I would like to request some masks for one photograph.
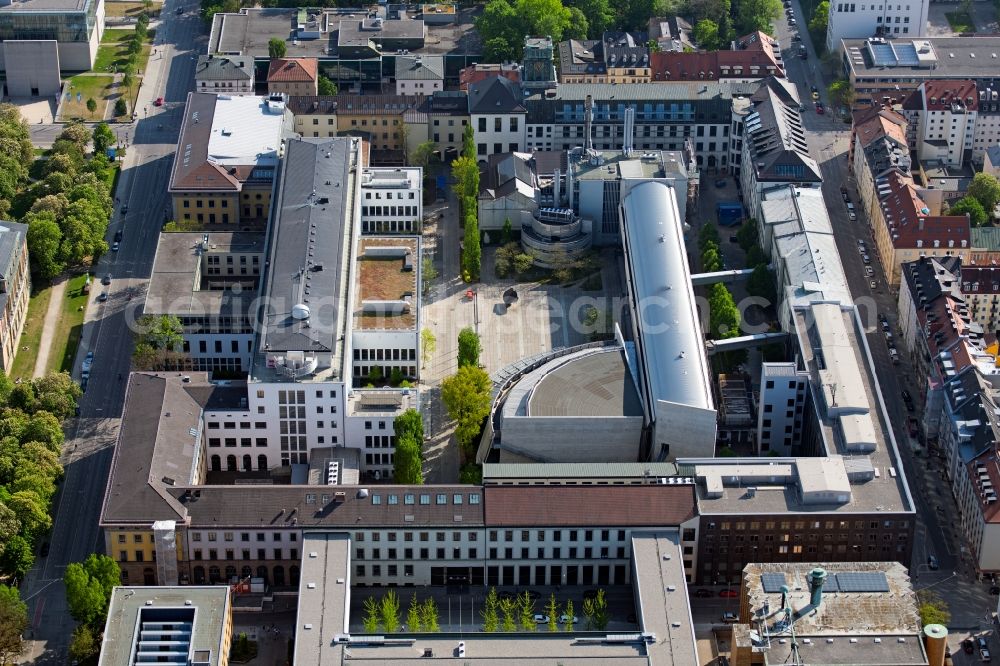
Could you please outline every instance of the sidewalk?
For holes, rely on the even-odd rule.
[[[65,297],[66,287],[69,281],[67,277],[62,277],[59,282],[53,285],[50,299],[45,317],[32,377],[37,378],[45,375],[53,338],[60,317],[62,306],[62,301]]]

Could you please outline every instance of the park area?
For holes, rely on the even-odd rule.
[[[106,29],[103,36],[93,67],[94,72],[108,72],[115,73],[122,72],[130,56],[129,44],[136,31],[131,28],[123,29]],[[138,56],[138,70],[144,70],[150,54],[154,32],[149,30],[147,36],[142,44]]]
[[[41,376],[47,372],[71,371],[76,351],[81,335],[88,297],[84,292],[87,273],[71,276],[64,285],[37,285],[31,298],[18,352],[14,360],[9,376],[14,379],[30,379],[34,374],[40,351],[47,356],[39,368]],[[42,350],[41,339],[46,317],[51,309],[55,317],[50,346]],[[59,303],[51,303],[54,295],[59,298]]]
[[[67,121],[79,118],[86,121],[100,121],[105,119],[107,111],[107,105],[118,93],[114,86],[114,78],[110,75],[105,75],[84,73],[70,79],[60,106],[59,121]],[[92,112],[88,107],[86,102],[92,98],[96,105]]]
[[[969,11],[957,10],[958,11],[948,12],[945,15],[952,30],[957,33],[971,33],[976,31],[975,25]]]

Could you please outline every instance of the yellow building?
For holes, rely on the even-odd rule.
[[[286,109],[286,96],[276,95],[266,98],[247,96],[220,96],[210,93],[189,93],[168,190],[171,196],[174,220],[187,229],[263,228],[269,216],[271,192],[284,138],[292,132],[291,116]]]

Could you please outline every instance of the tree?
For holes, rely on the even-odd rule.
[[[421,274],[422,288],[424,295],[429,294],[433,281],[437,278],[439,274],[430,256],[426,255],[422,259]]]
[[[917,592],[918,604],[918,611],[921,621],[924,626],[931,624],[939,624],[947,626],[950,621],[951,617],[950,611],[947,603],[933,591],[924,589]]]
[[[460,469],[460,474],[459,483],[463,484],[478,485],[482,485],[482,466],[473,462],[464,464]]]
[[[697,22],[695,26],[693,35],[696,42],[700,47],[706,50],[713,51],[719,49],[719,27],[715,22],[706,18]]]
[[[121,117],[127,115],[128,111],[126,100],[122,97],[120,97],[115,101],[114,112],[115,117]]]
[[[758,244],[758,221],[754,218],[750,218],[747,222],[740,227],[736,234],[738,244],[745,252],[749,252],[751,248]]]
[[[737,11],[737,30],[741,35],[757,31],[763,31],[767,33],[772,33],[772,21],[776,19],[781,15],[782,7],[780,0],[739,0]]]
[[[824,0],[817,5],[812,17],[808,24],[808,29],[813,36],[817,37],[824,37],[827,31],[829,16],[829,0]]]
[[[570,598],[566,603],[564,613],[566,617],[565,627],[565,631],[572,632],[574,627],[574,607],[573,602]],[[599,591],[600,595],[603,591]]]
[[[953,203],[948,210],[948,215],[955,216],[964,215],[968,215],[971,226],[976,227],[983,226],[988,220],[986,211],[979,200],[971,196],[966,196]]]
[[[992,215],[994,209],[998,201],[1000,201],[1000,183],[993,175],[983,172],[975,174],[968,188],[967,195],[977,200],[987,214]]]
[[[549,632],[558,632],[558,607],[554,593],[552,593],[546,607],[546,614],[549,619],[547,624]]]
[[[460,330],[458,337],[458,366],[461,367],[467,365],[478,366],[480,355],[482,350],[480,336],[471,328],[467,327]]]
[[[97,109],[97,103],[92,97],[87,99],[86,103],[86,107],[89,113],[94,113]]]
[[[394,482],[398,484],[418,485],[423,483],[422,470],[422,453],[420,443],[408,437],[404,438],[397,436],[395,451],[393,458],[394,468]]]
[[[711,286],[709,290],[710,322],[707,334],[710,339],[724,339],[732,336],[735,331],[738,335],[739,327],[739,314],[732,296],[727,287],[719,282]]]
[[[318,77],[318,94],[322,96],[334,96],[338,94],[338,86],[331,80],[327,77],[321,74]]]
[[[513,235],[512,224],[510,218],[506,216],[501,232],[501,238],[500,243],[502,246],[511,243],[513,240]]]
[[[53,214],[41,214],[37,215],[29,214],[30,219],[27,232],[27,243],[30,261],[33,265],[35,274],[44,279],[50,279],[62,272],[65,268],[65,263],[61,261],[60,252],[62,233]]]
[[[468,124],[463,131],[463,145],[461,155],[471,160],[475,161],[477,157],[477,151],[475,141],[475,135],[471,124]]]
[[[601,38],[602,34],[612,26],[615,19],[615,14],[611,6],[610,0],[569,0],[568,5],[581,11],[585,17],[589,28],[588,32],[588,36],[595,39]]]
[[[411,165],[426,168],[436,154],[437,148],[435,141],[426,141],[417,145],[409,157],[409,161]]]
[[[378,632],[381,617],[380,604],[372,597],[367,597],[364,602],[364,608],[363,625],[365,633],[372,634]]]
[[[381,623],[387,633],[394,633],[399,629],[400,623],[400,606],[398,598],[396,594],[393,590],[388,590],[381,600],[380,611]]]
[[[761,263],[755,266],[747,282],[747,292],[751,295],[763,299],[772,304],[776,304],[775,284],[775,280],[772,272],[768,269],[766,264]]]
[[[429,598],[421,605],[421,622],[425,631],[435,633],[440,631],[438,611],[435,602],[433,598]]]
[[[849,81],[845,79],[840,79],[830,84],[828,91],[831,102],[836,106],[845,107],[850,108],[854,103],[856,97],[854,89],[851,86]],[[822,33],[825,34],[825,27]]]
[[[493,633],[497,631],[499,627],[498,604],[498,599],[495,587],[490,587],[485,598],[483,607],[480,612],[483,620],[483,631],[487,633]]]
[[[71,641],[68,649],[70,657],[76,662],[84,662],[99,651],[99,644],[89,626],[85,624],[82,624],[77,626],[73,633]]]
[[[474,210],[466,214],[464,231],[463,250],[462,256],[464,269],[468,274],[469,279],[476,281],[479,277],[481,265],[481,242],[479,231],[476,211]]]
[[[451,418],[456,421],[456,437],[462,448],[468,448],[479,433],[481,424],[490,412],[492,384],[488,374],[483,370],[475,366],[464,366],[459,368],[456,374],[443,380],[441,386],[441,396]]]
[[[589,31],[589,23],[584,13],[578,7],[569,7],[569,23],[565,30],[564,35],[568,39],[575,39],[579,40],[586,39]]]
[[[78,621],[85,623],[98,630],[103,626],[113,588],[120,583],[120,569],[115,561],[104,555],[91,554],[84,563],[70,563],[65,570],[64,579],[67,601],[71,615]]]
[[[610,619],[605,594],[603,589],[598,589],[597,594],[593,598],[585,599],[583,605],[584,613],[588,621],[588,630],[594,630],[601,631],[605,629]]]
[[[14,535],[5,540],[3,550],[0,556],[0,570],[18,579],[23,579],[34,563],[35,559],[32,544],[21,535]],[[0,504],[6,512],[11,510]],[[0,662],[2,662],[2,655],[0,655]]]
[[[753,245],[747,253],[745,266],[753,268],[759,264],[767,264],[767,257],[758,245]]]
[[[502,623],[503,632],[512,632],[516,631],[517,627],[515,616],[516,601],[511,597],[500,598],[500,608],[503,614]]]
[[[420,414],[415,408],[409,408],[394,419],[393,426],[394,433],[398,437],[407,437],[419,442],[423,442],[423,422]]]
[[[463,156],[456,159],[452,162],[452,176],[455,181],[453,188],[457,196],[463,203],[463,208],[465,205],[465,199],[469,198],[474,202],[479,192],[479,182],[480,178],[479,169],[475,157],[469,157]],[[462,213],[467,215],[467,211],[463,210]]]
[[[421,607],[417,599],[415,591],[412,595],[407,615],[407,620],[408,630],[411,632],[421,632]]]
[[[0,664],[13,664],[23,651],[23,642],[21,637],[28,625],[27,605],[21,600],[18,588],[0,585]]]
[[[101,121],[94,129],[92,135],[93,146],[95,154],[105,154],[107,149],[113,145],[116,141],[115,135],[107,124]]]
[[[428,328],[424,328],[421,332],[421,354],[422,364],[425,365],[436,351],[436,337],[432,331]]]
[[[271,38],[268,42],[268,47],[269,57],[272,59],[285,57],[287,49],[286,46],[285,41],[279,38]]]
[[[721,240],[718,232],[715,226],[709,223],[705,223],[701,228],[699,232],[699,249],[703,251],[706,247],[706,243],[714,243],[717,247]]]
[[[178,317],[170,315],[144,315],[136,322],[137,342],[145,343],[161,352],[163,365],[166,366],[168,354],[183,342],[183,327]]]
[[[535,631],[537,628],[534,618],[534,602],[526,589],[517,597],[517,602],[521,627],[523,631]]]

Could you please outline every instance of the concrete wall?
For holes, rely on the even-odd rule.
[[[3,55],[7,81],[7,94],[12,98],[45,97],[58,97],[61,87],[60,72],[60,57],[62,49],[55,40],[25,41],[3,41]]]
[[[506,416],[503,421],[502,438],[502,449],[547,462],[633,462],[638,459],[643,417],[544,417],[540,416],[518,417]]]

